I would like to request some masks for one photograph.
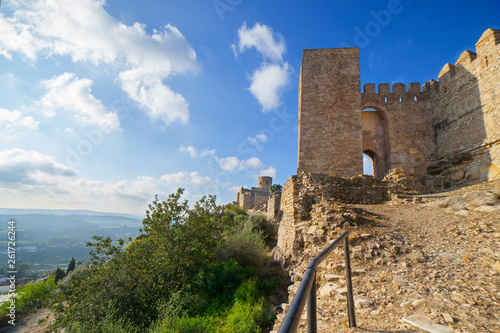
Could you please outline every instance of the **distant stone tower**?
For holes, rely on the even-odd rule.
[[[269,190],[269,188],[272,184],[272,177],[266,176],[262,176],[258,178],[258,187],[262,189]]]

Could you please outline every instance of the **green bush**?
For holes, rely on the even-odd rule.
[[[247,218],[253,226],[254,230],[258,230],[262,232],[262,236],[267,246],[274,247],[276,242],[276,238],[277,234],[275,224],[267,219],[264,215],[258,214],[253,214]]]
[[[206,311],[210,313],[217,313],[222,311],[233,304],[234,300],[234,292],[238,289],[246,274],[243,268],[241,268],[235,260],[233,259],[220,263],[215,263],[210,265],[205,269],[200,271],[193,284],[198,288],[198,293],[205,302],[210,304]],[[199,313],[203,313],[200,308]]]
[[[28,284],[17,288],[16,291],[17,295],[13,297],[15,297],[16,312],[26,312],[31,310],[35,308],[38,308],[45,304],[49,299],[52,293],[55,288],[55,276],[51,275],[47,280],[39,282],[31,282]],[[10,302],[4,302],[0,307],[0,314],[4,314],[8,312],[7,308],[10,304]]]
[[[245,209],[240,207],[239,205],[230,205],[229,207],[225,209],[225,212],[231,212],[235,214],[236,215],[247,215],[247,213]]]
[[[85,274],[88,274],[88,267],[84,266],[80,266],[69,272],[66,276],[57,283],[57,288],[58,286],[57,292],[59,293],[63,293],[67,291],[73,279],[77,276],[81,276]]]
[[[239,287],[236,291],[234,296],[236,301],[240,301],[248,303],[256,303],[264,296],[262,290],[261,292],[260,284],[257,278],[253,277],[244,281]]]
[[[262,236],[262,232],[258,230],[254,230],[253,225],[250,221],[245,221],[243,224],[235,226],[223,234],[222,242],[219,243],[216,248],[216,258],[220,261],[226,261],[233,259],[237,261],[240,266],[249,268],[253,268],[259,271],[263,269],[267,263],[266,248]]]
[[[66,326],[65,331],[69,333],[83,333],[94,332],[117,333],[139,333],[140,331],[132,324],[122,319],[118,318],[118,320],[115,315],[108,314],[106,317],[99,321],[86,321],[88,322],[75,321],[70,323]]]
[[[262,300],[254,304],[238,300],[229,311],[226,320],[226,324],[221,331],[223,333],[259,333],[263,331],[259,325],[262,321],[263,302]]]

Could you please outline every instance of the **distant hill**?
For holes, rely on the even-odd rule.
[[[138,215],[130,214],[114,213],[100,212],[88,210],[76,210],[54,209],[28,209],[6,208],[0,208],[0,215],[9,215],[13,214],[18,215],[34,214],[53,215],[63,216],[72,215],[95,216],[120,216],[132,218],[139,218],[141,219],[145,216],[137,214]]]
[[[121,238],[126,240],[130,237],[134,238],[139,235],[139,229],[142,225],[142,216],[136,216],[128,214],[107,213],[83,210],[55,210],[33,209],[10,209],[0,208],[0,262],[7,263],[8,220],[16,219],[16,233],[15,237],[16,245],[16,260],[30,264],[33,271],[41,272],[54,269],[58,266],[65,267],[72,256],[77,260],[88,261],[90,248],[86,247],[87,242],[91,241],[94,235],[110,237],[114,240]],[[5,266],[0,263],[0,267]]]

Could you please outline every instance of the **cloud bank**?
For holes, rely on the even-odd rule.
[[[101,0],[45,0],[25,1],[21,0],[10,5],[14,13],[9,17],[0,14],[0,54],[10,60],[17,55],[31,61],[36,61],[38,57],[69,56],[73,62],[87,62],[97,66],[106,65],[112,70],[118,70],[118,80],[124,92],[146,112],[151,118],[160,120],[167,124],[177,121],[185,123],[189,118],[188,102],[178,93],[171,90],[163,81],[173,75],[197,72],[199,67],[196,60],[196,54],[180,31],[170,24],[149,34],[144,24],[137,23],[126,25],[109,15],[104,8],[105,2]],[[88,85],[89,82],[80,82]]]

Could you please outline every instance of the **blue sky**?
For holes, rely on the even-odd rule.
[[[143,213],[156,194],[161,198],[184,186],[186,199],[195,200],[206,194],[217,194],[220,204],[234,200],[239,186],[254,186],[259,175],[270,175],[281,185],[297,171],[297,97],[302,49],[360,46],[362,84],[425,82],[435,78],[446,62],[454,63],[465,49],[475,51],[475,43],[487,28],[500,28],[500,1],[488,0],[472,3],[468,1],[329,1],[193,0],[175,1],[81,0],[3,0],[0,12],[0,208],[86,209],[112,212]]]

